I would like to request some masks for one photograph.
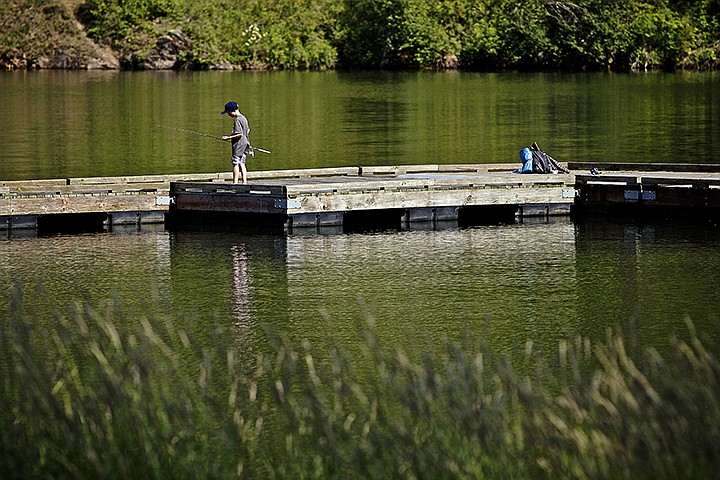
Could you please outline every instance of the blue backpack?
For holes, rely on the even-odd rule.
[[[520,173],[533,173],[533,157],[532,152],[529,148],[525,147],[520,152],[520,160],[523,165]]]

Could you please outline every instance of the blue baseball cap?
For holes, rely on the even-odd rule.
[[[239,109],[238,104],[235,102],[229,102],[225,104],[224,111],[220,112],[220,114],[226,114]]]

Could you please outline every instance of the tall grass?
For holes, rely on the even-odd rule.
[[[380,343],[371,322],[362,328],[363,348],[350,354],[331,341],[324,347],[295,343],[267,332],[269,348],[247,366],[228,330],[218,329],[211,346],[199,344],[186,324],[170,317],[128,316],[116,302],[100,309],[78,303],[68,315],[58,315],[52,331],[37,331],[37,320],[18,295],[11,315],[0,323],[0,478],[411,478],[712,478],[720,469],[720,369],[716,357],[708,352],[690,326],[690,341],[674,340],[665,358],[652,348],[629,354],[621,332],[611,330],[601,345],[582,338],[563,340],[552,358],[535,354],[530,346],[521,354],[533,368],[521,374],[478,341],[447,342],[440,351],[410,352]]]

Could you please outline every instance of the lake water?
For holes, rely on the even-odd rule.
[[[103,305],[114,299],[135,312],[172,311],[193,319],[198,332],[209,332],[219,323],[233,328],[250,362],[254,351],[266,348],[261,327],[268,326],[291,337],[321,342],[329,332],[351,345],[357,338],[357,324],[373,317],[383,340],[390,344],[417,341],[426,344],[467,331],[486,336],[494,348],[513,357],[531,342],[536,349],[554,351],[560,337],[579,335],[602,341],[607,328],[633,323],[633,334],[644,344],[663,346],[671,335],[685,336],[687,317],[716,344],[718,324],[717,292],[720,285],[720,231],[716,225],[641,225],[600,219],[576,224],[565,218],[550,222],[431,231],[420,230],[361,234],[280,236],[229,232],[174,232],[151,228],[96,234],[39,237],[17,233],[0,237],[0,314],[7,315],[15,286],[21,284],[25,303],[34,309],[39,327],[53,329],[53,311],[65,311],[74,300]],[[229,170],[229,147],[224,143],[158,126],[165,125],[219,136],[229,131],[231,122],[219,113],[226,101],[237,100],[250,122],[252,144],[273,151],[250,162],[252,170],[359,165],[517,162],[519,149],[535,141],[558,160],[717,163],[720,140],[720,77],[719,73],[624,75],[600,74],[508,74],[348,72],[0,72],[0,180],[222,171]]]
[[[162,125],[216,135],[228,133],[232,126],[226,116],[218,115],[226,101],[236,100],[249,120],[253,145],[273,151],[248,165],[250,170],[315,167],[444,163],[497,163],[518,161],[518,151],[534,141],[560,161],[719,163],[717,150],[720,140],[720,73],[614,75],[610,74],[487,74],[452,72],[438,73],[356,72],[88,72],[44,71],[36,72],[0,72],[0,142],[1,148],[0,180],[164,173],[229,171],[229,149],[226,143],[157,126]]]

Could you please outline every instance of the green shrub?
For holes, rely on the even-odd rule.
[[[76,8],[76,16],[86,27],[88,36],[97,40],[107,40],[115,42],[126,38],[137,29],[149,29],[155,21],[171,16],[179,10],[179,0],[86,0]]]

